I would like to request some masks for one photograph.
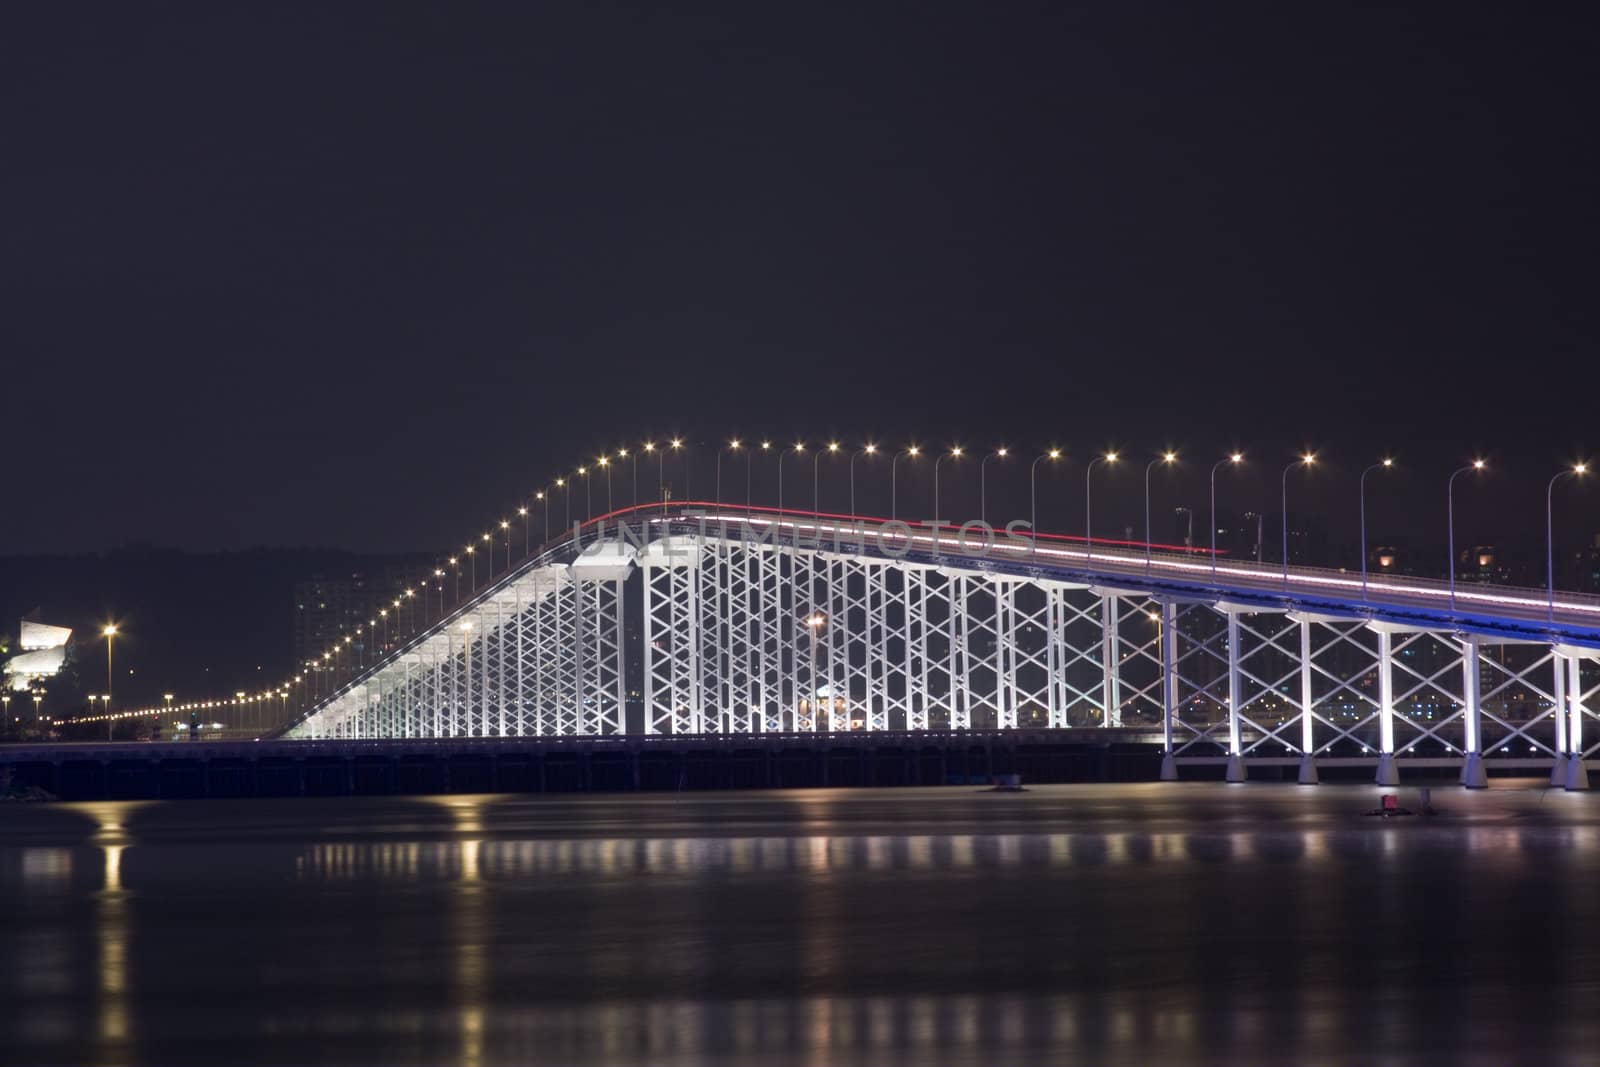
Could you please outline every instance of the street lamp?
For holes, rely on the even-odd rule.
[[[1281,498],[1282,520],[1282,581],[1286,591],[1288,587],[1288,553],[1287,530],[1288,523],[1287,500],[1287,476],[1297,466],[1303,466],[1308,469],[1315,463],[1315,454],[1308,451],[1295,461],[1285,467],[1282,477],[1282,494]]]
[[[492,551],[493,543],[491,534],[486,532],[481,535],[481,539],[484,543],[486,547],[487,559],[486,581],[492,580],[494,573],[492,559]]]
[[[854,466],[855,460],[862,455],[871,456],[877,454],[877,445],[868,442],[863,448],[856,450],[851,456],[849,464],[850,513],[852,520],[856,520],[857,514],[855,499]]]
[[[1156,463],[1165,463],[1169,467],[1176,462],[1178,457],[1176,453],[1169,450],[1147,464],[1144,480],[1145,540],[1146,554],[1146,564],[1145,569],[1147,576],[1151,569],[1151,528],[1150,483],[1151,472]]]
[[[1217,558],[1216,538],[1217,530],[1216,497],[1216,471],[1225,464],[1232,463],[1235,467],[1242,462],[1245,456],[1240,452],[1235,452],[1213,465],[1210,474],[1210,512],[1211,572],[1212,580],[1216,580]]]
[[[1092,560],[1092,516],[1091,477],[1092,471],[1097,463],[1104,462],[1109,466],[1114,464],[1118,458],[1118,454],[1114,451],[1108,451],[1102,456],[1093,457],[1088,463],[1085,472],[1086,520],[1085,533],[1085,542],[1086,562]]]
[[[732,438],[726,446],[719,446],[716,453],[715,468],[715,487],[714,502],[716,507],[720,512],[721,504],[721,458],[724,451],[736,452],[741,448],[741,444],[738,438]]]
[[[1572,476],[1580,478],[1587,473],[1588,465],[1580,461],[1567,470],[1559,472],[1550,479],[1547,488],[1547,563],[1548,621],[1553,625],[1553,599],[1554,595],[1553,576],[1553,545],[1552,502],[1553,490],[1556,482],[1565,477]]]
[[[465,546],[464,550],[469,559],[470,575],[470,592],[475,595],[476,588],[475,565],[475,548],[470,544]]]
[[[108,623],[103,628],[102,632],[106,639],[107,663],[107,694],[105,699],[108,703],[114,691],[112,677],[112,647],[113,639],[119,631],[115,623]],[[105,708],[109,713],[109,703]]]
[[[945,457],[958,461],[963,451],[960,446],[953,446],[947,454],[942,454],[936,457],[934,468],[934,513],[933,518],[936,530],[943,520],[940,511],[940,465]],[[935,532],[935,544],[937,544],[937,532]]]
[[[913,445],[893,456],[891,463],[891,521],[897,520],[897,467],[898,459],[902,457],[916,458],[920,453],[920,446]]]
[[[1002,445],[991,454],[986,454],[980,462],[980,521],[987,523],[986,496],[986,464],[989,458],[1006,459],[1009,450]]]
[[[1035,458],[1030,467],[1030,555],[1036,555],[1038,531],[1037,520],[1036,473],[1038,463],[1047,458],[1053,462],[1061,458],[1061,450],[1053,448]]]
[[[1455,611],[1455,585],[1456,557],[1454,549],[1453,492],[1454,480],[1461,474],[1469,471],[1480,472],[1486,468],[1486,461],[1477,458],[1469,465],[1458,469],[1451,474],[1447,482],[1447,515],[1449,555],[1449,593],[1451,610]]]
[[[805,618],[805,623],[808,628],[810,668],[808,678],[808,691],[806,703],[806,712],[813,732],[820,730],[820,721],[817,711],[817,681],[816,677],[818,636],[821,629],[826,624],[826,616],[818,611],[813,611]]]
[[[655,501],[658,505],[664,501],[664,451],[658,451],[654,443],[647,440],[643,445],[643,451],[647,454],[654,454],[658,460],[658,490]]]
[[[1394,462],[1392,458],[1385,458],[1379,462],[1368,466],[1363,470],[1359,480],[1361,569],[1362,577],[1362,596],[1365,601],[1367,594],[1368,564],[1366,542],[1365,502],[1365,481],[1368,474],[1374,470],[1392,468]]]
[[[612,492],[612,487],[610,469],[610,460],[608,456],[602,454],[597,461],[598,465],[605,470],[606,477],[607,511],[608,516],[614,509],[614,502]]]
[[[801,456],[805,450],[804,442],[798,442],[792,446],[779,450],[777,460],[778,484],[778,518],[780,534],[784,505],[784,457],[791,451]]]
[[[819,462],[824,450],[820,449],[814,454],[813,463],[813,516],[819,514]],[[830,454],[838,454],[841,447],[838,442],[828,442],[825,451]]]
[[[686,456],[683,456],[681,465],[684,478],[684,484],[682,492],[682,499],[686,501],[690,499],[690,470]],[[672,438],[669,445],[675,453],[680,452],[684,447],[684,441],[680,438]]]
[[[528,510],[526,506],[518,506],[517,513],[524,527],[525,541],[524,557],[526,558],[530,553],[531,549],[531,524],[527,520]]]

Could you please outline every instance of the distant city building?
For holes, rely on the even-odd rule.
[[[36,684],[55,677],[65,664],[68,643],[72,633],[70,628],[50,625],[25,617],[20,621],[19,652],[4,663],[4,689],[14,692],[25,692]]]
[[[370,649],[366,633],[361,627],[381,610],[393,611],[393,600],[404,598],[406,589],[437,598],[437,586],[424,594],[423,587],[433,581],[434,564],[428,560],[412,558],[380,562],[345,572],[315,575],[293,585],[295,611],[292,649],[295,664],[303,664],[349,635],[352,647],[364,653]],[[378,632],[396,638],[402,632],[402,625],[382,626]],[[407,611],[422,612],[426,604],[407,605]]]
[[[1593,536],[1592,543],[1574,554],[1571,582],[1572,587],[1579,591],[1594,594],[1600,594],[1600,532]]]

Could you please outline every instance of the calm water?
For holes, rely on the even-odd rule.
[[[0,807],[0,1062],[26,1064],[933,1064],[1592,1064],[1600,1053],[1600,798],[1530,790],[1438,791],[1439,818],[1382,822],[1358,814],[1378,801],[1367,787],[1148,785],[1042,787],[1017,796],[961,789],[562,798],[478,797],[104,803]]]

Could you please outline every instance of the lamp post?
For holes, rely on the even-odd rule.
[[[813,611],[804,619],[809,633],[809,653],[810,665],[808,677],[808,691],[806,703],[806,710],[812,732],[816,732],[821,729],[819,717],[817,713],[817,683],[816,678],[818,637],[821,629],[826,624],[826,616],[819,612]]]
[[[464,549],[469,561],[470,575],[470,582],[469,589],[471,594],[475,595],[476,589],[475,562],[475,549],[473,545],[467,544]]]
[[[643,451],[647,454],[654,454],[658,461],[658,487],[654,502],[659,505],[664,501],[664,451],[658,450],[653,442],[647,440],[643,445]]]
[[[721,459],[724,451],[738,452],[741,442],[736,438],[732,438],[726,446],[721,446],[717,449],[715,465],[715,487],[714,502],[716,507],[720,512],[721,504]]]
[[[9,704],[12,697],[8,694],[0,694],[0,718],[3,718],[5,725],[5,730],[9,732],[11,725],[11,719],[9,715]],[[37,709],[36,711],[36,726],[38,721]]]
[[[803,455],[805,448],[804,442],[797,442],[794,446],[779,450],[777,460],[778,484],[778,508],[779,514],[778,519],[780,535],[783,517],[782,513],[784,508],[784,458],[787,453],[792,451],[798,455]]]
[[[1359,493],[1360,537],[1362,588],[1362,599],[1366,600],[1367,592],[1368,570],[1365,512],[1365,481],[1368,474],[1375,470],[1393,468],[1393,458],[1385,458],[1379,462],[1370,465],[1363,470],[1358,483]]]
[[[681,455],[681,467],[684,479],[682,499],[686,501],[690,499],[690,470],[686,455]],[[672,438],[669,445],[675,453],[681,453],[685,446],[682,438]]]
[[[490,533],[486,532],[481,535],[481,540],[484,542],[487,555],[486,581],[492,581],[494,573],[492,559],[492,553],[493,541]]]
[[[820,448],[813,456],[813,516],[819,514],[819,463],[824,450]],[[838,442],[828,442],[825,451],[830,454],[837,454],[841,447]]]
[[[856,520],[857,512],[855,498],[854,465],[856,459],[864,455],[871,456],[876,454],[877,446],[871,442],[852,453],[849,463],[849,470],[850,512],[852,520]]]
[[[1308,469],[1315,463],[1315,454],[1308,451],[1295,461],[1286,466],[1283,472],[1281,481],[1282,539],[1282,581],[1286,591],[1288,587],[1288,545],[1287,476],[1296,466],[1303,466]]]
[[[1059,449],[1052,448],[1035,459],[1030,466],[1030,555],[1036,555],[1038,531],[1037,518],[1036,471],[1039,463],[1047,458],[1053,462],[1059,460],[1062,454]]]
[[[1114,451],[1107,451],[1104,455],[1095,457],[1088,462],[1085,473],[1086,522],[1085,531],[1085,543],[1086,561],[1092,560],[1092,501],[1091,490],[1092,484],[1091,477],[1095,464],[1102,462],[1112,466],[1117,460],[1119,455]]]
[[[751,511],[751,497],[750,474],[752,456],[747,455],[746,502],[747,512]],[[770,440],[763,440],[760,445],[761,452],[770,452],[772,446]]]
[[[583,477],[585,491],[584,522],[592,517],[592,495],[590,474],[587,466],[580,466],[576,473]]]
[[[937,528],[944,520],[940,513],[940,466],[944,458],[959,460],[963,451],[960,446],[953,446],[948,453],[938,455],[935,460],[934,471],[934,501],[935,545],[937,545]]]
[[[1554,623],[1553,608],[1554,590],[1553,579],[1553,509],[1552,501],[1554,485],[1563,478],[1570,476],[1581,478],[1588,471],[1587,464],[1580,462],[1568,469],[1557,473],[1550,480],[1547,487],[1547,616],[1550,623]]]
[[[986,454],[980,462],[980,521],[987,523],[986,494],[986,464],[989,458],[1004,459],[1009,455],[1007,447],[1001,446],[992,453]]]
[[[1447,482],[1447,531],[1449,558],[1449,594],[1451,611],[1455,611],[1455,587],[1456,557],[1454,547],[1453,490],[1454,480],[1461,474],[1470,471],[1478,472],[1485,469],[1486,461],[1477,459],[1467,466],[1459,468],[1451,474]]]
[[[891,521],[897,520],[897,467],[898,459],[902,457],[916,458],[920,453],[920,446],[913,445],[893,456],[891,463]]]
[[[107,669],[107,678],[106,711],[109,716],[109,701],[114,691],[113,682],[113,656],[112,649],[113,639],[119,631],[115,623],[109,623],[103,627],[102,634],[106,637]]]
[[[1212,580],[1215,581],[1217,568],[1216,562],[1217,556],[1216,540],[1217,526],[1216,501],[1216,471],[1225,464],[1232,464],[1236,466],[1243,461],[1244,455],[1239,452],[1234,452],[1224,459],[1219,461],[1211,467],[1210,478],[1210,516],[1211,572]]]
[[[460,593],[459,588],[460,584],[461,570],[458,557],[448,557],[448,563],[454,572],[455,584],[454,603],[460,604]]]
[[[606,480],[606,488],[607,510],[608,516],[614,509],[614,502],[612,492],[612,487],[610,469],[610,458],[605,455],[601,455],[597,461],[598,465],[605,470]]]
[[[1176,453],[1170,450],[1147,463],[1144,479],[1145,544],[1146,551],[1145,570],[1146,574],[1150,574],[1152,561],[1151,544],[1151,536],[1150,480],[1152,470],[1157,463],[1165,463],[1170,467],[1178,458]]]
[[[505,544],[505,564],[509,571],[511,559],[510,553],[511,549],[510,538],[510,525],[508,521],[503,519],[499,524],[504,536]]]
[[[549,505],[546,501],[546,490],[541,490],[535,493],[535,499],[541,506],[541,510],[543,517],[543,529],[544,533],[541,545],[542,549],[549,541],[549,535],[548,531],[549,519]]]
[[[531,524],[528,520],[528,510],[527,506],[519,506],[517,513],[524,527],[524,559],[530,554],[531,548]]]

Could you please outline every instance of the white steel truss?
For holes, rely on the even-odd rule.
[[[1314,760],[1367,758],[1378,764],[1380,781],[1408,757],[1461,758],[1469,785],[1485,757],[1548,758],[1558,778],[1600,749],[1600,651],[1474,632],[1173,593],[1119,579],[1115,586],[1040,567],[1008,567],[956,554],[869,552],[866,544],[803,540],[796,529],[723,520],[717,526],[655,519],[534,559],[317,706],[290,729],[290,737],[574,737],[625,734],[732,734],[1045,727],[1159,731],[1169,762],[1226,760],[1232,778],[1251,760],[1295,758],[1315,781]]]

